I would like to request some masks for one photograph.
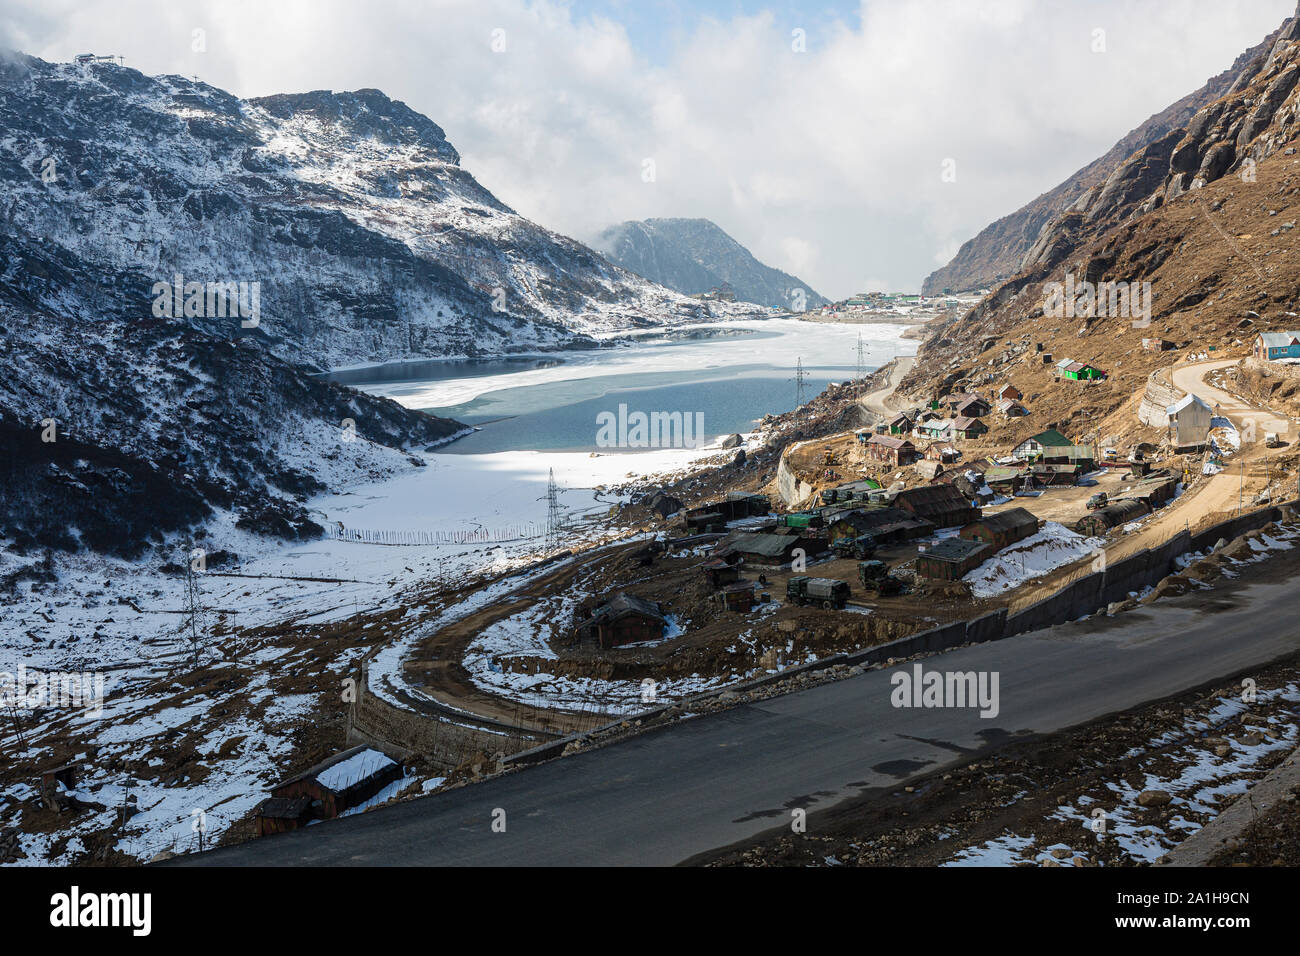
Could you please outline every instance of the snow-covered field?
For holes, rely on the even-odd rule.
[[[238,679],[238,716],[225,715],[220,694],[196,693],[185,682],[193,649],[182,633],[187,592],[183,576],[159,573],[160,556],[130,562],[87,553],[58,557],[58,582],[34,592],[26,582],[0,619],[0,671],[90,671],[104,674],[106,703],[99,719],[63,709],[24,714],[26,747],[5,736],[0,752],[22,770],[19,780],[0,791],[0,828],[21,824],[54,751],[51,744],[73,730],[85,747],[76,759],[85,769],[74,792],[92,808],[50,833],[20,834],[27,863],[75,861],[112,824],[127,798],[137,811],[115,841],[116,848],[144,861],[161,850],[197,848],[199,819],[209,844],[252,809],[295,758],[296,732],[310,723],[324,693],[282,693],[276,679],[304,664],[312,653],[277,640],[277,628],[308,636],[341,619],[399,609],[414,622],[404,594],[415,582],[457,581],[527,565],[543,550],[548,476],[553,469],[563,509],[574,525],[568,545],[618,536],[617,495],[597,489],[684,471],[705,458],[736,453],[707,448],[604,454],[517,451],[477,455],[421,452],[427,467],[383,469],[390,478],[314,498],[308,508],[323,527],[429,543],[400,545],[359,543],[335,538],[285,544],[237,529],[230,514],[219,514],[200,543],[209,554],[224,550],[238,555],[238,563],[210,567],[197,576],[205,622],[242,633],[237,660],[225,660],[210,646],[201,653],[215,667]],[[805,364],[853,364],[858,327],[779,322],[753,323],[777,335],[603,351],[597,359],[509,376],[509,386],[631,371],[789,361],[791,336],[798,335]],[[510,578],[441,613],[382,650],[371,666],[372,689],[403,679],[401,664],[409,646],[428,630],[520,586]],[[554,683],[537,703],[555,704],[557,692],[579,702],[602,701],[613,709],[639,707],[641,687]],[[437,396],[402,397],[409,404],[464,401],[507,382],[482,378],[436,383]],[[168,766],[175,740],[191,742],[207,772],[177,776]],[[902,328],[871,326],[874,364],[910,347],[895,337]],[[516,699],[531,700],[539,690],[475,667],[485,686]],[[370,648],[361,645],[337,653],[324,666],[341,680]],[[673,697],[709,687],[710,681],[687,679],[659,689]],[[172,538],[162,553],[181,567],[190,558],[185,542]],[[33,562],[0,549],[0,575]],[[436,780],[407,779],[402,786],[436,787]]]

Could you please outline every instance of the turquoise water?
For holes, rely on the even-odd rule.
[[[598,443],[601,414],[617,416],[622,404],[628,414],[680,413],[682,418],[701,423],[704,445],[723,435],[750,431],[765,415],[785,413],[796,407],[795,363],[801,357],[805,371],[804,400],[810,400],[832,382],[849,381],[856,373],[855,344],[863,335],[868,370],[901,351],[900,329],[843,327],[787,321],[765,321],[749,327],[703,327],[669,332],[661,337],[618,348],[476,361],[407,363],[337,372],[330,378],[399,400],[405,405],[476,426],[481,430],[441,449],[449,454],[478,454],[511,451],[596,451],[609,448]]]
[[[791,372],[755,365],[716,370],[704,381],[698,372],[653,372],[588,378],[497,390],[460,405],[426,409],[431,413],[482,426],[482,430],[447,447],[446,452],[472,454],[524,449],[559,451],[597,451],[598,415],[607,412],[617,416],[620,404],[627,405],[627,412],[682,412],[683,416],[701,414],[706,439],[737,432],[747,432],[766,414],[780,414],[796,407],[796,386]],[[829,383],[853,376],[853,368],[807,369],[805,401],[822,391]]]

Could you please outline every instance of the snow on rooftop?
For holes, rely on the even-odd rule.
[[[395,761],[378,751],[367,748],[340,762],[328,767],[315,777],[320,785],[336,792],[343,791],[388,767],[395,765]]]

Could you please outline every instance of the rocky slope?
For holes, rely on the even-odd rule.
[[[1300,259],[1294,233],[1300,205],[1300,10],[1234,76],[1225,95],[1200,109],[1182,127],[1113,166],[1069,211],[1046,224],[1017,275],[996,288],[975,309],[931,333],[901,389],[918,393],[944,390],[962,382],[976,387],[990,381],[1013,380],[1031,399],[1032,417],[1022,421],[1025,430],[1057,423],[1074,435],[1136,421],[1137,403],[1150,373],[1181,356],[1143,350],[1143,338],[1161,338],[1188,348],[1243,355],[1255,332],[1295,327],[1300,319]],[[1063,282],[1068,274],[1081,282],[1149,283],[1153,299],[1149,326],[1139,316],[1115,314],[1107,307],[1085,317],[1082,300],[1073,319],[1044,314],[1047,283]],[[1092,362],[1111,372],[1108,382],[1087,388],[1053,381],[1044,355]]]
[[[605,230],[596,243],[614,263],[649,280],[688,295],[696,295],[729,284],[738,300],[781,309],[799,309],[800,297],[804,308],[818,308],[828,302],[800,279],[761,263],[744,247],[714,223],[705,219],[656,218],[639,221],[628,221]]]
[[[924,293],[931,296],[949,288],[953,291],[989,288],[1017,274],[1024,266],[1026,256],[1069,239],[1079,218],[1089,221],[1115,218],[1118,213],[1131,211],[1132,191],[1140,193],[1163,175],[1162,165],[1194,115],[1235,88],[1252,66],[1258,67],[1280,37],[1280,30],[1240,56],[1228,70],[1208,81],[1204,86],[1156,114],[1121,139],[1107,153],[1017,211],[994,222],[964,244],[952,261],[929,276],[922,285]],[[1124,167],[1117,182],[1111,179]]]

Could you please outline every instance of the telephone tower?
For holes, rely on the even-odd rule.
[[[862,384],[866,376],[865,354],[865,350],[860,331],[857,338],[856,353],[857,364],[856,373],[856,379],[859,386],[861,392]]]

